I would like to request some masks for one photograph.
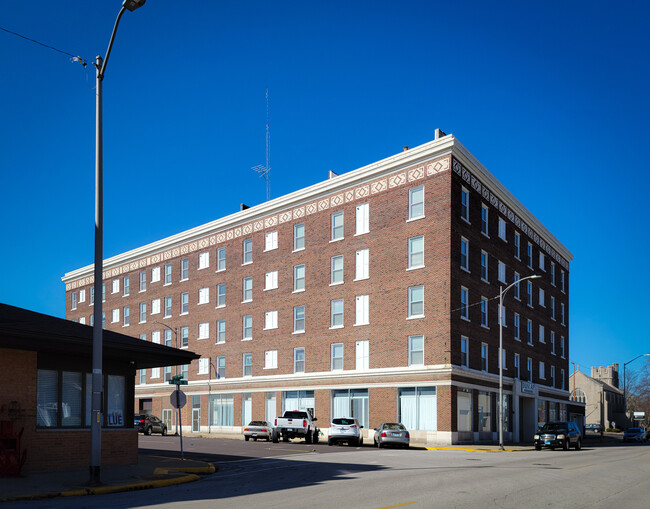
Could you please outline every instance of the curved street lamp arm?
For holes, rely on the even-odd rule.
[[[641,357],[646,356],[650,356],[650,353],[644,353],[646,354],[641,354],[636,357],[633,359],[625,363],[624,362],[624,367]]]
[[[126,9],[127,8],[123,6],[120,10],[115,23],[111,36],[105,57],[102,64],[101,69],[98,69],[98,79],[102,80],[103,79],[107,64],[115,37],[116,33],[120,20]]]
[[[177,335],[177,330],[164,323],[157,321],[152,322],[163,326],[167,328],[173,332],[174,332],[175,335]]]
[[[516,281],[507,286],[501,293],[501,296],[505,295],[508,290],[514,286],[525,280],[530,279],[534,279],[541,278],[541,276],[539,275],[530,275],[532,276],[527,276]]]

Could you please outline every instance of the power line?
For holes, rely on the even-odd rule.
[[[43,43],[31,38],[25,36],[2,27],[0,27],[0,30],[24,39],[42,46],[53,50],[71,57],[73,61],[81,63],[84,67],[88,64],[86,60],[78,56],[49,45]]]

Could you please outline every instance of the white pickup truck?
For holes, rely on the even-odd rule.
[[[276,417],[274,423],[274,428],[272,437],[273,443],[278,443],[281,435],[283,441],[286,442],[293,438],[304,438],[306,443],[318,443],[320,431],[313,422],[317,420],[310,412],[291,410],[285,412],[283,417]]]

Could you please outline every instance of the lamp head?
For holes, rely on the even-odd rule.
[[[133,11],[141,7],[145,4],[146,0],[124,0],[123,5],[123,7],[127,9],[132,12]]]
[[[530,276],[530,279],[537,279],[543,277],[540,275],[534,275]]]

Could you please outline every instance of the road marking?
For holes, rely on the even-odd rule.
[[[390,509],[398,507],[400,507],[413,504],[417,502],[411,501],[410,502],[406,502],[404,503],[387,506],[381,507],[377,509]]]
[[[573,467],[568,468],[568,470],[575,470],[592,466],[596,465],[594,464],[586,464],[588,465],[584,465]]]

